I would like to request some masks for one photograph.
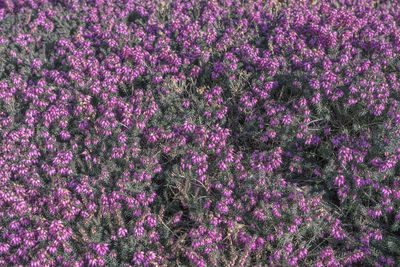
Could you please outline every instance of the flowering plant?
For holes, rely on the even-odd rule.
[[[385,0],[255,1],[225,0],[202,1],[156,0],[0,0],[0,266],[325,266],[397,266],[400,262],[400,113],[399,98],[400,28],[400,3]]]

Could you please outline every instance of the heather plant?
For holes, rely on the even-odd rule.
[[[0,265],[11,266],[395,266],[400,263],[400,179],[398,162],[400,158],[399,101],[399,6],[395,1],[351,0],[291,1],[259,1],[223,0],[208,1],[88,0],[17,0],[2,0],[0,7]]]

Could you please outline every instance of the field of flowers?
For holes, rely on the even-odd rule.
[[[30,0],[0,0],[0,266],[116,266],[233,266],[400,266],[400,79],[400,2],[386,0]]]

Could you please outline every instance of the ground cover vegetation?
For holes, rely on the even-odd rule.
[[[357,0],[283,1],[241,0],[59,0],[0,0],[0,266],[356,266],[395,266],[400,264],[400,71],[400,5],[395,1]]]

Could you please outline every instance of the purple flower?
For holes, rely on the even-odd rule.
[[[121,238],[126,236],[128,232],[129,231],[125,228],[119,228],[118,233],[118,237],[119,237]]]
[[[134,235],[136,238],[140,238],[144,236],[145,229],[141,226],[135,226],[133,230]]]
[[[93,248],[93,249],[96,253],[97,254],[102,256],[106,255],[109,250],[109,244],[105,243],[101,244],[94,244],[88,245]]]

